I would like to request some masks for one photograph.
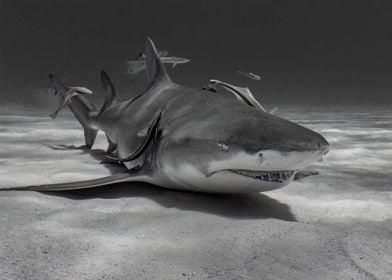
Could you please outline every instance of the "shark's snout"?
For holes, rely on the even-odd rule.
[[[321,159],[324,155],[328,153],[330,149],[330,145],[326,139],[323,136],[316,132],[303,127],[298,127],[296,130],[298,134],[293,133],[291,138],[287,137],[288,142],[281,142],[282,146],[280,147],[273,148],[263,152],[265,160],[262,165],[268,166],[273,169],[277,168],[279,166],[284,167],[289,170],[300,170],[309,165]]]
[[[323,136],[316,132],[307,128],[301,126],[293,123],[289,123],[286,130],[277,131],[273,128],[269,134],[270,136],[267,142],[269,143],[273,142],[278,143],[272,146],[268,147],[278,151],[295,152],[306,152],[319,153],[323,155],[329,152],[330,148],[330,144],[328,142]]]
[[[318,151],[322,153],[322,154],[326,154],[329,151],[330,147],[329,143],[328,142],[323,136],[316,132],[311,130],[305,129],[308,130],[307,133],[306,138],[307,138],[309,142],[303,147],[306,149],[310,151]]]
[[[310,132],[313,134],[311,138],[306,142],[298,143],[302,146],[298,149],[298,151],[305,152],[310,152],[314,153],[319,154],[322,156],[328,153],[330,149],[330,145],[324,137],[317,133],[313,131]]]
[[[322,152],[323,155],[327,154],[330,150],[330,145],[325,138],[320,135],[322,139],[317,144],[319,148]]]

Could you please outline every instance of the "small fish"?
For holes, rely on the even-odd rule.
[[[211,92],[211,88],[215,90],[216,93],[215,85],[218,85],[222,87],[233,94],[240,101],[252,107],[258,108],[264,112],[266,112],[266,111],[262,105],[258,102],[249,89],[250,88],[244,88],[236,86],[233,85],[228,83],[213,79],[210,79],[210,90]]]
[[[54,120],[57,116],[60,110],[64,108],[71,102],[71,98],[79,94],[92,94],[93,92],[85,87],[69,87],[69,90],[62,95],[61,98],[62,101],[54,112],[51,113],[50,116]],[[55,95],[57,95],[58,91],[54,91]]]
[[[168,56],[169,52],[168,50],[158,50],[158,53],[161,58],[164,57]]]
[[[278,109],[279,108],[275,107],[270,111],[270,114],[274,114]]]
[[[239,70],[238,72],[237,70],[237,75],[245,76],[251,79],[256,80],[261,80],[261,77],[255,74],[250,72],[246,72]]]
[[[167,57],[169,53],[169,51],[167,50],[158,50],[158,53],[161,58],[163,57]],[[141,49],[140,51],[139,49],[139,53],[137,59],[144,59],[146,56]]]
[[[145,54],[141,51],[139,51],[139,54],[137,59],[136,60],[126,61],[127,67],[128,67],[127,72],[128,75],[133,76],[146,69]],[[173,68],[179,64],[187,63],[191,61],[191,60],[185,58],[173,57],[168,57],[169,51],[164,50],[160,50],[159,53],[160,58],[162,63],[171,64]]]

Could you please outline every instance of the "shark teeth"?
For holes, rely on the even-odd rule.
[[[255,179],[257,179],[270,182],[277,182],[281,183],[289,179],[294,175],[294,171],[293,170],[285,171],[258,171],[248,170],[234,169],[230,169],[229,171],[237,174]]]

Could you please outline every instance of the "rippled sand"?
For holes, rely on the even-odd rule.
[[[54,194],[30,192],[0,192],[0,279],[263,279],[392,279],[392,110],[384,108],[288,108],[279,108],[278,115],[300,123],[323,134],[331,144],[332,149],[323,162],[316,163],[312,168],[319,171],[320,175],[306,178],[281,189],[256,195],[208,195],[165,190],[146,184],[119,184],[96,189],[63,192]],[[105,176],[119,171],[118,167],[99,164],[106,146],[106,139],[101,135],[94,150],[90,153],[72,149],[64,149],[64,145],[79,145],[83,143],[83,134],[78,124],[69,113],[62,113],[54,122],[47,116],[49,112],[30,109],[0,107],[0,187],[85,180]]]

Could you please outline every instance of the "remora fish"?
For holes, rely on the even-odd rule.
[[[120,182],[144,181],[166,188],[206,192],[227,193],[246,193],[266,191],[283,187],[292,181],[296,173],[308,165],[318,160],[329,151],[329,144],[321,135],[297,124],[262,111],[258,108],[252,107],[226,95],[190,88],[176,84],[169,77],[151,40],[147,38],[146,47],[146,58],[149,86],[146,92],[130,100],[120,101],[106,73],[102,72],[101,77],[105,90],[105,103],[101,110],[96,110],[79,95],[74,96],[68,106],[85,128],[86,143],[93,144],[97,129],[103,130],[116,148],[117,152],[116,160],[125,164],[128,172],[97,179],[79,182],[21,187],[13,188],[19,190],[54,191],[95,187]],[[70,89],[58,84],[53,76],[52,81],[65,92]]]
[[[256,80],[260,80],[261,78],[261,77],[255,74],[250,72],[246,72],[239,70],[238,72],[237,70],[237,75],[240,75],[245,76],[251,79]]]
[[[215,84],[219,85],[228,91],[234,94],[234,95],[239,101],[249,105],[250,106],[261,109],[262,111],[266,112],[266,111],[262,105],[257,101],[251,92],[247,87],[244,88],[232,85],[228,83],[219,81],[220,80],[211,79],[210,82],[210,86],[211,84],[213,89]]]
[[[56,118],[60,110],[62,109],[71,102],[71,98],[76,95],[79,94],[90,94],[94,93],[90,90],[84,87],[70,87],[70,89],[66,92],[60,95],[61,97],[61,101],[57,109],[53,112],[50,115],[51,118],[54,119]],[[56,90],[54,94],[57,95],[57,94]]]
[[[146,69],[146,57],[144,53],[140,51],[139,54],[139,58],[135,60],[124,62],[126,63],[128,68],[126,73],[132,76],[133,76],[145,69]],[[158,52],[162,63],[171,64],[173,68],[179,64],[187,63],[191,61],[191,60],[185,58],[173,57],[168,57],[168,51],[162,50]]]
[[[228,83],[213,79],[210,79],[210,81],[209,88],[203,87],[204,90],[208,90],[216,93],[217,91],[214,85],[218,85],[222,87],[233,94],[238,100],[253,107],[259,108],[263,111],[266,112],[266,111],[262,105],[258,102],[251,92],[249,88],[245,87],[239,87]],[[274,114],[278,108],[274,107],[270,112],[270,114]]]

